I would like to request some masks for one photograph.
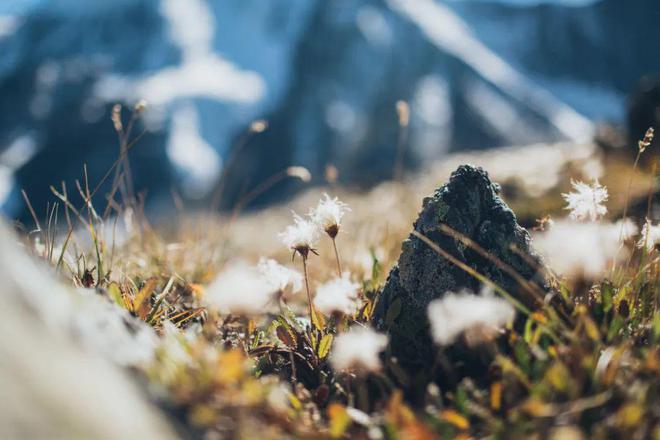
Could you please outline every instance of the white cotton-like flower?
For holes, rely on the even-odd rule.
[[[303,278],[301,273],[297,271],[284,266],[272,259],[261,258],[257,266],[259,272],[272,287],[275,291],[294,294],[298,292],[302,289]]]
[[[342,370],[355,369],[363,372],[374,371],[378,371],[381,366],[379,355],[385,348],[388,342],[388,337],[369,328],[354,326],[345,333],[338,335],[335,339],[331,356],[330,362],[334,370],[338,371]]]
[[[312,177],[311,173],[307,168],[300,166],[292,166],[287,169],[287,174],[288,176],[297,178],[306,183],[311,181]]]
[[[70,324],[76,338],[83,347],[93,350],[116,363],[123,366],[137,366],[146,364],[153,359],[155,349],[158,343],[158,339],[152,328],[142,321],[129,315],[127,311],[108,299],[100,299],[95,289],[79,288],[78,309]]]
[[[293,214],[294,224],[288,226],[283,232],[279,234],[279,237],[286,246],[293,250],[298,252],[305,258],[310,250],[314,253],[314,249],[319,238],[319,231],[317,226],[314,222],[301,217],[294,212]]]
[[[452,344],[459,335],[473,330],[480,331],[493,332],[513,321],[515,311],[512,305],[504,299],[490,294],[477,295],[467,292],[456,293],[448,292],[441,298],[433,301],[429,304],[427,311],[431,327],[431,333],[435,342],[440,345]]]
[[[310,212],[310,216],[315,224],[332,238],[336,237],[339,231],[343,217],[347,211],[350,211],[346,204],[342,202],[337,198],[330,198],[329,194],[324,194],[324,198],[320,200],[316,208]]]
[[[558,220],[549,228],[541,233],[534,234],[533,239],[534,248],[544,257],[551,268],[557,272],[569,278],[580,278],[597,279],[607,268],[609,263],[623,261],[628,255],[628,249],[621,246],[623,241],[637,234],[637,227],[631,220],[627,219],[616,223],[598,222],[578,222],[570,220]]]
[[[206,299],[210,306],[215,308],[224,313],[247,316],[263,313],[268,310],[274,297],[275,289],[257,269],[244,263],[240,262],[232,264],[223,270],[208,287]]]
[[[291,408],[290,404],[290,400],[291,392],[288,385],[287,386],[282,383],[279,383],[275,385],[270,387],[267,394],[266,400],[269,406],[276,411],[281,413],[285,413]]]
[[[607,188],[599,184],[597,180],[591,185],[578,181],[572,181],[573,191],[562,195],[568,205],[565,209],[571,210],[570,217],[577,220],[585,220],[596,221],[607,213],[607,208],[603,205],[608,199],[608,193]]]
[[[647,219],[642,229],[641,237],[637,244],[637,248],[645,248],[649,252],[653,251],[655,247],[660,241],[660,225],[652,225],[650,219]]]
[[[328,315],[334,313],[339,313],[347,315],[351,315],[355,313],[359,307],[358,294],[360,285],[350,281],[348,273],[344,273],[341,278],[336,278],[318,287],[314,301],[315,308],[324,314]]]
[[[159,380],[165,384],[169,384],[188,366],[192,363],[192,358],[188,350],[187,341],[185,335],[170,321],[166,320],[163,324],[162,338],[156,351],[158,360],[158,366]]]

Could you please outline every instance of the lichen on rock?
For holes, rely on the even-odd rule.
[[[484,169],[463,165],[452,173],[448,183],[437,189],[433,195],[424,199],[422,208],[413,230],[431,240],[442,249],[498,285],[527,307],[539,300],[521,287],[518,281],[496,264],[481,255],[470,246],[442,230],[443,224],[471,240],[484,250],[510,267],[525,280],[535,280],[542,284],[538,272],[541,260],[529,249],[530,236],[517,222],[516,216],[499,196],[499,185],[492,183]],[[412,233],[402,244],[402,251],[397,264],[392,270],[382,291],[374,315],[374,322],[377,328],[390,334],[390,353],[396,357],[400,366],[412,376],[425,373],[434,364],[436,351],[430,338],[427,308],[430,302],[450,291],[456,292],[464,289],[479,292],[482,286],[478,280],[439,254]],[[460,358],[457,363],[468,361]],[[455,369],[461,371],[460,365]]]

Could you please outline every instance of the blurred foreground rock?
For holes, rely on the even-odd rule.
[[[499,185],[491,183],[487,173],[480,168],[462,164],[452,175],[448,183],[436,190],[433,196],[424,199],[422,211],[414,224],[414,230],[431,240],[442,249],[494,282],[529,307],[535,298],[499,267],[463,243],[442,231],[439,225],[443,224],[473,241],[486,251],[511,267],[526,280],[536,278],[539,259],[529,250],[530,237],[526,230],[518,225],[515,215],[499,196]],[[440,255],[415,235],[410,235],[403,243],[398,263],[391,271],[375,311],[374,320],[377,327],[390,334],[392,354],[397,357],[399,363],[414,380],[424,382],[435,362],[435,350],[430,337],[427,309],[429,303],[449,291],[458,292],[464,289],[479,292],[482,286],[478,280]],[[487,363],[479,362],[482,354],[462,349],[458,343],[444,350],[451,359],[453,378],[444,377],[448,381],[467,375],[485,375]],[[511,250],[514,245],[520,253]]]
[[[0,424],[3,438],[69,438],[73,439],[174,438],[173,432],[155,408],[146,399],[118,364],[130,365],[148,358],[153,342],[150,330],[137,325],[117,307],[91,292],[79,294],[64,287],[35,262],[16,244],[17,240],[5,224],[0,221],[0,325]]]

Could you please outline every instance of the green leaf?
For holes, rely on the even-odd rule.
[[[111,282],[107,289],[108,296],[118,305],[126,309],[126,305],[122,296],[120,286],[115,282]]]
[[[376,256],[375,249],[372,247],[370,250],[372,261],[371,280],[374,284],[380,278],[381,270],[381,265],[377,257]]]
[[[624,318],[623,320],[621,316],[617,315],[613,318],[613,319],[610,325],[607,335],[607,341],[611,341],[618,335],[620,331],[623,327],[625,323]]]
[[[526,320],[524,331],[524,336],[523,338],[528,344],[532,342],[533,332],[532,334],[533,326],[534,323],[532,318],[531,317]]]
[[[601,286],[601,294],[604,312],[608,312],[613,307],[614,290],[612,284],[608,281],[604,281]]]
[[[660,312],[656,312],[654,315],[653,322],[653,330],[654,342],[656,342],[660,341]]]

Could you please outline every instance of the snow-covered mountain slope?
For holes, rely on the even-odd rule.
[[[25,141],[34,147],[20,164],[0,162],[5,212],[22,214],[16,188],[24,186],[38,207],[45,206],[48,185],[82,176],[82,165],[87,162],[92,180],[100,178],[118,152],[109,113],[115,101],[131,103],[145,97],[150,103],[145,122],[148,133],[130,154],[138,188],[149,188],[151,201],[167,198],[173,183],[188,197],[201,197],[210,190],[230,150],[255,118],[269,119],[269,130],[254,137],[241,153],[228,182],[236,194],[292,163],[305,165],[318,175],[328,163],[336,164],[343,180],[369,184],[392,174],[398,134],[395,104],[400,99],[410,103],[409,149],[406,161],[411,165],[440,157],[448,151],[589,137],[594,123],[604,120],[623,121],[625,97],[643,74],[660,72],[660,59],[649,55],[660,50],[659,5],[653,0],[606,0],[581,6],[540,4],[516,5],[485,1],[391,0],[322,1],[318,0],[126,0],[107,2],[24,0],[0,10],[0,112],[0,150]]]

